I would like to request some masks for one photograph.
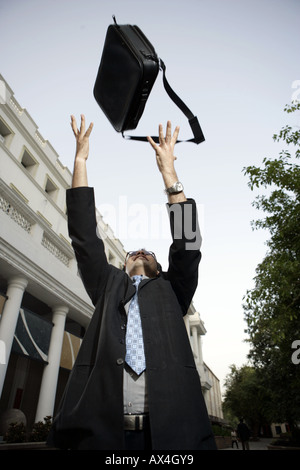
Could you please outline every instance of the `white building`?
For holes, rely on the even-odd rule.
[[[71,184],[72,175],[68,168],[64,167],[50,143],[41,136],[35,123],[27,111],[20,106],[8,84],[0,74],[0,316],[0,414],[9,409],[16,408],[24,411],[29,429],[37,421],[41,421],[47,416],[53,416],[59,402],[86,328],[93,312],[93,307],[78,275],[75,257],[68,237],[65,192]],[[219,387],[217,383],[212,383],[203,363],[201,338],[206,332],[199,315],[192,305],[185,319],[205,397],[210,395],[212,386]],[[110,263],[122,268],[126,252],[121,242],[115,238],[110,228],[103,222],[101,214],[97,213],[98,229],[104,239],[106,254]],[[222,416],[221,405],[217,412],[214,408],[212,415]]]

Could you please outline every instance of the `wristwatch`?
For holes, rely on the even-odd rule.
[[[175,183],[170,187],[166,189],[165,188],[165,193],[170,194],[176,194],[181,192],[185,189],[184,188],[181,182],[179,182],[179,181]]]

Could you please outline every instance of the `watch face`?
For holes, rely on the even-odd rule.
[[[176,191],[181,191],[183,188],[181,183],[177,183],[176,186]]]

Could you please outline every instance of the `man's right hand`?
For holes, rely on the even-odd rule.
[[[71,119],[71,126],[76,139],[76,159],[80,159],[87,160],[89,153],[89,137],[91,133],[93,126],[92,122],[86,132],[85,129],[85,116],[81,114],[81,123],[80,128],[78,131],[76,120],[72,114]]]

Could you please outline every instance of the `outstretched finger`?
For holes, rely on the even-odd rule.
[[[177,125],[174,131],[172,139],[172,144],[173,142],[175,146],[176,141],[177,141],[180,129],[179,125],[178,127]]]
[[[85,133],[85,117],[82,113],[81,118],[81,123],[79,132],[80,136],[83,136]]]
[[[89,137],[93,128],[93,123],[90,123],[89,127],[86,132],[85,135],[87,137]]]
[[[158,148],[157,144],[155,142],[152,138],[153,137],[147,136],[147,139],[148,141],[156,152],[157,152]]]
[[[159,124],[159,140],[160,144],[166,143],[165,142],[165,140],[163,132],[163,128],[162,124]]]
[[[72,114],[71,116],[71,127],[75,136],[77,136],[78,130],[76,120],[74,116]]]
[[[171,122],[169,121],[167,121],[166,134],[166,142],[170,142],[171,140]]]

